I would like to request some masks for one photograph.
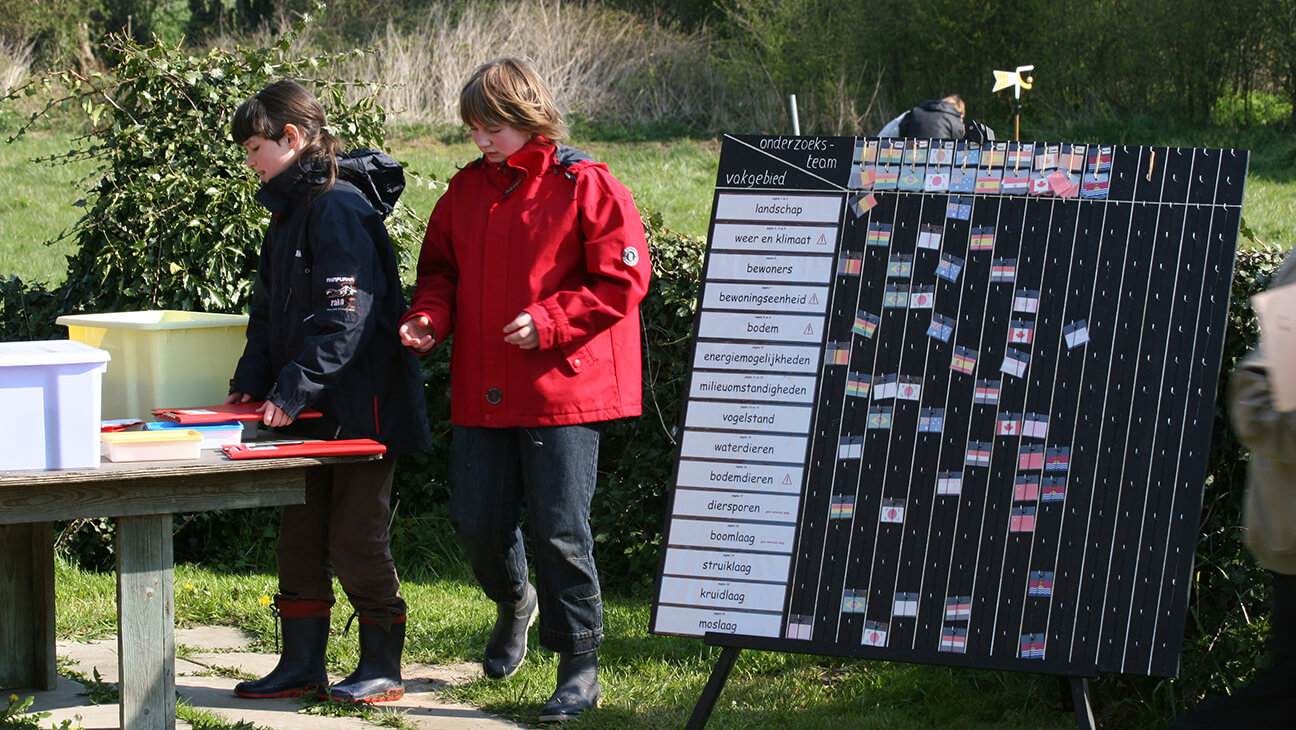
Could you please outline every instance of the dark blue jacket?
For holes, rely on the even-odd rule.
[[[314,188],[327,179],[324,163],[317,158],[304,160],[265,183],[255,197],[273,214],[260,254],[257,277],[250,304],[246,346],[231,383],[231,390],[270,400],[294,419],[307,407],[323,412],[323,419],[301,419],[281,431],[312,438],[373,438],[385,444],[393,456],[430,445],[420,373],[416,358],[399,344],[396,327],[406,308],[392,243],[383,222],[405,187],[400,163],[379,152],[361,149],[340,157],[338,178],[332,188],[320,195]]]
[[[954,105],[942,100],[927,100],[910,110],[900,124],[900,136],[924,139],[963,139],[965,131],[963,119]]]

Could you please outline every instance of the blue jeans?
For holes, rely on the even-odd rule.
[[[520,525],[524,506],[533,549],[540,614],[539,643],[553,652],[578,653],[598,649],[602,638],[602,605],[589,522],[590,506],[596,483],[600,424],[504,429],[454,426],[449,473],[453,489],[450,505],[450,517],[475,575],[487,596],[498,603],[515,604],[524,599],[528,568]]]

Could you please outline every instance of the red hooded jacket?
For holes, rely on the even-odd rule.
[[[579,151],[536,138],[499,165],[479,159],[455,174],[431,215],[419,259],[415,292],[406,319],[422,313],[430,318],[439,344],[454,334],[451,358],[451,421],[457,425],[483,427],[526,427],[580,424],[640,415],[642,394],[639,304],[647,291],[651,270],[644,228],[630,193],[608,170]],[[532,316],[539,338],[538,350],[526,350],[504,342],[503,327],[524,310]]]

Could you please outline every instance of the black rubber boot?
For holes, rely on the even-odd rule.
[[[382,702],[402,699],[405,691],[401,675],[401,661],[406,630],[405,616],[399,616],[386,632],[380,625],[361,620],[359,624],[360,656],[357,669],[343,681],[322,692],[317,696],[345,702]]]
[[[497,603],[497,619],[486,647],[483,663],[483,670],[486,676],[493,679],[503,679],[512,676],[520,667],[527,653],[528,630],[538,616],[538,598],[533,586],[528,583],[522,601],[516,604]]]
[[[247,698],[270,698],[297,697],[305,693],[314,692],[328,683],[325,665],[325,659],[330,620],[328,603],[321,601],[292,601],[282,600],[276,602],[276,614],[281,622],[283,642],[279,664],[265,677],[258,680],[241,682],[233,688],[236,695]]]
[[[598,667],[597,650],[576,654],[561,654],[557,675],[557,689],[541,709],[539,722],[559,722],[575,719],[588,708],[597,707],[601,698],[601,689],[597,677]]]

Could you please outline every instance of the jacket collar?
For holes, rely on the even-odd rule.
[[[273,214],[282,214],[290,210],[295,201],[307,195],[312,187],[327,181],[327,176],[323,160],[316,158],[308,158],[291,165],[278,175],[263,184],[254,197]]]

